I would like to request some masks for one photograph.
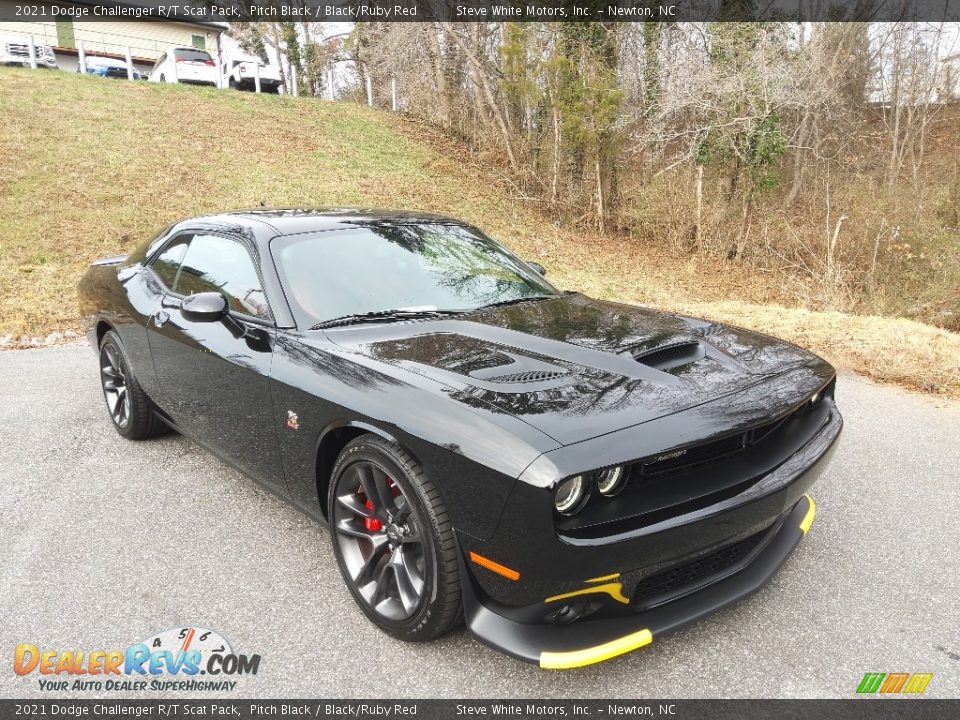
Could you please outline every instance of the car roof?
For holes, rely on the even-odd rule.
[[[454,225],[467,225],[463,221],[447,216],[419,211],[363,208],[257,208],[222,213],[193,218],[195,222],[231,225],[246,224],[252,221],[268,225],[281,235],[323,231],[344,227],[379,225],[441,224]]]

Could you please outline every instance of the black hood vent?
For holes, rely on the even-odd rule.
[[[698,341],[678,341],[633,355],[635,360],[647,366],[657,369],[663,370],[691,363],[705,357],[705,350]]]
[[[569,374],[563,371],[537,370],[508,374],[487,378],[487,381],[498,383],[529,383],[550,381],[564,377]]]

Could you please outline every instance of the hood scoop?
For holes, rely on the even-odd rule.
[[[655,348],[633,353],[634,359],[638,362],[652,368],[662,371],[688,364],[703,359],[706,355],[706,349],[701,342],[690,340],[684,340],[666,344]]]
[[[504,350],[497,353],[507,361],[496,366],[473,370],[468,374],[475,384],[479,381],[491,388],[497,385],[506,385],[551,383],[570,375],[570,370],[538,358]]]

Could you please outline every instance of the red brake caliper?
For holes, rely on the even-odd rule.
[[[364,521],[366,529],[371,532],[376,532],[382,530],[383,525],[380,519],[373,517],[366,517]],[[372,501],[368,498],[365,502],[365,506],[367,509],[372,511],[374,508]]]

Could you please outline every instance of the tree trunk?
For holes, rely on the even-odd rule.
[[[440,102],[439,110],[441,117],[441,125],[448,128],[451,126],[449,95],[446,72],[443,63],[443,55],[439,37],[441,32],[440,26],[434,22],[427,33],[430,45],[429,54],[431,59]]]
[[[696,212],[695,235],[695,240],[698,251],[703,251],[703,244],[701,224],[702,220],[703,190],[703,165],[697,165],[696,184]]]
[[[600,234],[605,234],[605,228],[606,210],[601,157],[598,151],[595,157],[596,203],[597,201],[596,214],[597,226]]]
[[[477,41],[474,37],[471,42],[472,47],[468,48],[459,33],[454,30],[450,34],[464,53],[473,70],[474,77],[479,86],[488,107],[488,111],[492,114],[497,124],[512,170],[519,169],[513,146],[510,129],[502,111],[502,105],[497,100],[485,71],[477,55]]]
[[[793,170],[793,177],[790,189],[783,203],[783,208],[788,209],[792,207],[798,195],[802,185],[804,165],[804,161],[806,154],[806,146],[810,132],[810,110],[808,106],[804,111],[799,130],[797,141],[797,146],[794,157]]]
[[[551,102],[553,119],[554,147],[551,186],[551,205],[556,207],[559,199],[558,195],[559,189],[558,187],[561,163],[561,150],[562,142],[561,119],[559,109],[555,102]]]

